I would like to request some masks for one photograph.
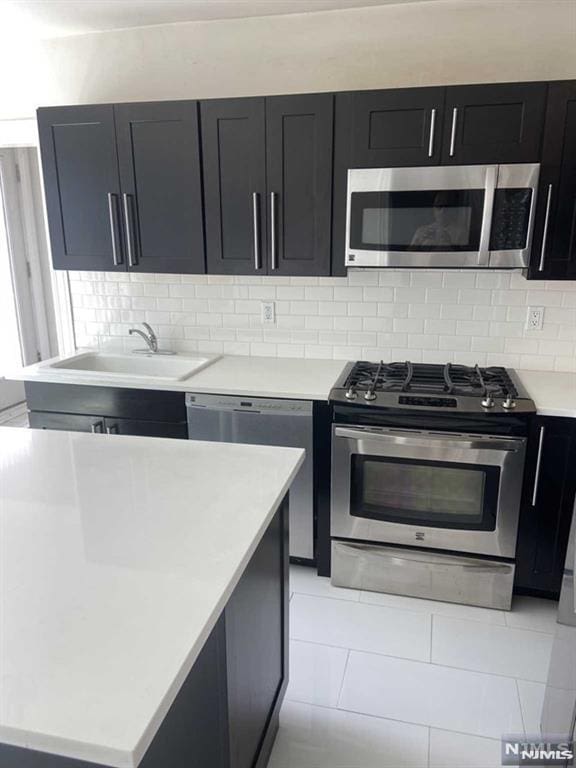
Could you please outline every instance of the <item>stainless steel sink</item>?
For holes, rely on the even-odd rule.
[[[83,376],[109,378],[130,378],[139,379],[143,378],[170,381],[182,381],[218,359],[218,355],[181,356],[179,355],[169,356],[150,354],[116,354],[100,352],[87,352],[46,365],[46,370],[52,369],[64,373],[68,372],[77,376]]]

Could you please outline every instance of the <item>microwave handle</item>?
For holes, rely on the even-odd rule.
[[[373,440],[383,443],[411,446],[426,447],[439,444],[444,446],[480,450],[497,450],[503,452],[513,452],[519,450],[525,443],[524,439],[503,438],[485,439],[477,439],[473,436],[464,435],[459,437],[452,435],[411,435],[394,431],[384,432],[373,430],[362,430],[351,427],[343,427],[337,426],[334,430],[335,437],[347,438],[359,440]]]
[[[495,193],[498,177],[498,166],[487,166],[485,174],[485,195],[480,237],[479,251],[478,256],[478,266],[488,266],[490,253],[489,250]]]

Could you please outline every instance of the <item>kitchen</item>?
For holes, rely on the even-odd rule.
[[[309,4],[294,14],[293,4],[244,4],[243,18],[202,18],[203,4],[190,4],[200,16],[154,16],[154,4],[103,25],[88,14],[67,17],[68,35],[29,42],[16,93],[10,81],[0,127],[1,145],[40,147],[58,348],[5,377],[23,385],[26,403],[21,414],[35,439],[90,452],[90,441],[126,455],[171,444],[181,460],[207,441],[224,451],[264,444],[272,457],[284,448],[306,450],[300,472],[287,471],[275,491],[276,510],[289,485],[290,585],[276,591],[276,617],[290,597],[290,673],[283,674],[258,735],[267,746],[223,757],[234,765],[319,766],[498,766],[503,736],[547,734],[571,712],[568,699],[553,717],[554,680],[559,630],[570,639],[569,619],[557,623],[558,599],[570,568],[569,534],[575,495],[576,295],[574,239],[575,21],[571,3],[438,2]],[[104,765],[146,765],[142,752],[59,752],[40,740],[34,753]],[[225,609],[273,506],[270,501],[211,612]],[[9,720],[0,731],[16,767],[33,744],[8,737]],[[418,74],[405,65],[405,47],[420,33]],[[226,471],[214,468],[215,496],[226,495]],[[236,81],[225,56],[235,56]],[[232,719],[226,737],[234,743]]]

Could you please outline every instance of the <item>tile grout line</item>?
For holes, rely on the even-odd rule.
[[[391,717],[383,717],[379,715],[358,710],[350,709],[339,706],[335,707],[329,705],[309,702],[297,699],[286,699],[289,703],[325,710],[351,714],[375,720],[397,723],[425,728],[431,732],[432,730],[492,741],[500,743],[500,737],[491,736],[446,728],[408,720],[403,720]]]
[[[503,617],[505,624],[466,617],[462,617],[449,614],[421,611],[410,608],[401,607],[364,601],[360,596],[359,599],[350,599],[337,596],[327,595],[320,595],[316,593],[301,592],[294,588],[293,593],[301,596],[313,598],[335,600],[346,603],[352,603],[379,609],[383,609],[404,612],[412,615],[433,616],[442,619],[480,624],[492,628],[508,629],[512,631],[529,632],[541,635],[553,636],[554,631],[550,631],[525,627],[514,626],[507,623],[505,614]]]
[[[345,663],[341,682],[336,703],[335,709],[338,709],[340,704],[341,699],[344,686],[345,679],[351,652],[351,650],[347,648],[347,654]]]
[[[522,725],[524,735],[527,735],[526,723],[525,722],[524,715],[518,682],[517,678],[515,681],[515,686],[518,703]]]
[[[335,708],[331,707],[322,707],[322,705],[312,704],[307,704],[307,706],[319,706],[326,709],[336,710],[340,712],[344,712],[361,716],[375,718],[375,719],[415,726],[457,734],[465,736],[490,740],[500,742],[502,736],[488,736],[484,734],[458,730],[454,730],[444,727],[432,725],[428,723],[406,720],[402,720],[398,718],[390,717],[384,717],[370,713],[355,709],[350,709],[340,706]],[[300,704],[305,702],[296,702]]]
[[[429,663],[432,664],[433,646],[433,636],[434,618],[434,614],[431,614],[430,627],[430,646],[429,659]]]
[[[510,680],[517,680],[534,684],[545,685],[545,681],[537,680],[474,669],[463,667],[458,667],[427,660],[393,655],[371,650],[367,650],[359,648],[348,648],[344,646],[335,646],[322,642],[291,636],[289,640],[305,643],[312,645],[328,647],[343,650],[348,650],[380,657],[413,663],[422,664],[428,664],[446,669],[458,671]]]

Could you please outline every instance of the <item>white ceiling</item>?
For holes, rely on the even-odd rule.
[[[65,36],[92,32],[170,23],[289,14],[412,2],[419,0],[0,0],[0,30],[4,33],[37,39]]]

